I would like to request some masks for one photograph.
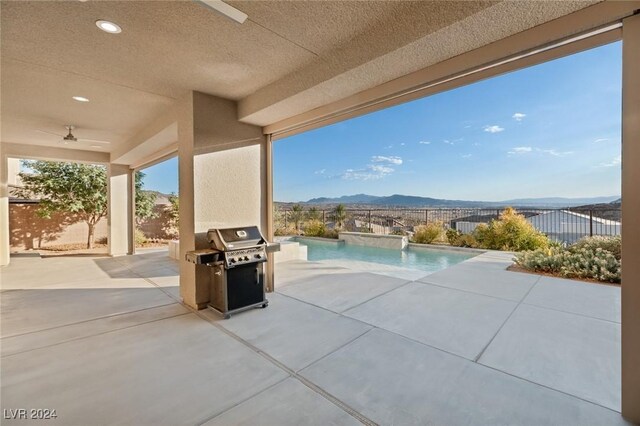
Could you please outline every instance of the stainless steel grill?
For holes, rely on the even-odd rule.
[[[217,311],[227,319],[233,314],[245,310],[257,307],[265,307],[269,304],[265,296],[264,279],[264,266],[267,261],[267,252],[279,251],[279,244],[267,242],[260,232],[257,226],[220,229],[210,229],[207,233],[207,239],[211,248],[187,252],[186,260],[197,265],[206,265],[210,269],[208,274],[209,298],[209,307]]]

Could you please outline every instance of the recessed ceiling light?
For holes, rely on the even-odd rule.
[[[120,26],[112,22],[104,20],[99,20],[97,21],[96,22],[96,26],[102,30],[108,33],[114,34],[121,33],[122,30]]]
[[[74,96],[71,98],[79,102],[89,102],[89,99],[85,97],[79,96]]]

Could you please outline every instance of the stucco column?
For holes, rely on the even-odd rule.
[[[192,265],[183,259],[186,251],[209,246],[203,237],[208,229],[252,225],[258,225],[265,233],[267,221],[266,212],[267,199],[266,138],[259,127],[237,122],[237,102],[200,93],[194,91],[181,107],[184,113],[178,121],[179,156],[180,234],[181,266],[180,271],[181,296],[186,304],[199,309],[206,307],[209,297],[209,288],[206,284],[209,271],[208,267]]]
[[[6,155],[3,151],[2,144],[0,144],[0,266],[8,265],[10,260],[10,246],[9,223],[9,218],[8,167],[8,159]]]
[[[134,249],[133,244],[133,233],[134,229],[133,216],[134,201],[133,190],[133,172],[127,165],[109,164],[108,169],[108,232],[109,254],[113,256],[132,254]]]
[[[622,416],[633,422],[640,423],[640,221],[640,192],[637,187],[640,182],[640,82],[638,78],[640,74],[640,15],[636,15],[623,20],[623,37],[622,122],[622,256],[623,263],[622,277]]]

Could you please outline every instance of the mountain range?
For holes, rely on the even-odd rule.
[[[396,194],[388,196],[377,196],[365,194],[356,194],[332,198],[327,197],[314,198],[302,203],[315,205],[338,204],[349,204],[402,207],[498,207],[507,206],[530,207],[571,207],[589,204],[615,203],[620,200],[620,196],[587,197],[577,198],[550,197],[513,199],[501,201],[486,201],[452,200]]]

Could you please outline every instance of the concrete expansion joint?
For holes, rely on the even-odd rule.
[[[371,426],[378,426],[376,423],[334,396],[324,390],[275,359],[268,354],[205,316],[202,311],[196,310],[186,304],[181,300],[151,280],[138,274],[126,265],[123,265],[134,273],[160,290],[172,299],[175,300],[197,316],[230,337],[247,347],[252,351],[284,371],[288,374],[288,377],[295,378],[304,385],[338,407],[363,424]],[[285,380],[286,378],[269,387],[233,405],[236,406],[273,387]],[[332,352],[328,355],[348,345],[370,331],[369,330],[357,336]],[[229,407],[224,411],[201,421],[197,424],[202,424],[224,413],[233,407]]]

